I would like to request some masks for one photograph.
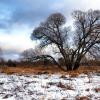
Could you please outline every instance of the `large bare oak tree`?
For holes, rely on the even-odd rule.
[[[73,17],[75,22],[75,27],[74,38],[70,41],[73,43],[73,47],[69,42],[69,36],[71,36],[68,27],[64,27],[64,25],[66,22],[66,20],[64,16],[60,13],[55,13],[51,15],[42,23],[38,27],[34,29],[32,34],[30,38],[34,40],[34,38],[39,39],[41,42],[41,47],[44,47],[51,44],[57,45],[56,46],[59,50],[59,52],[62,56],[63,57],[66,68],[66,70],[74,70],[78,69],[81,61],[84,56],[88,53],[93,55],[97,55],[100,54],[100,11],[98,10],[90,10],[86,12],[78,11],[74,11],[72,14]],[[94,51],[99,53],[94,54],[93,52]]]

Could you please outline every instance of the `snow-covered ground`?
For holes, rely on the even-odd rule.
[[[65,75],[63,76],[59,74],[55,74],[49,75],[50,74],[32,75],[9,75],[1,73],[0,74],[0,100],[100,100],[100,90],[98,91],[96,91],[96,89],[100,89],[100,75],[99,73],[91,74],[85,75],[87,74],[82,74],[76,77],[72,77],[72,79],[69,75]],[[84,99],[79,99],[83,97]]]

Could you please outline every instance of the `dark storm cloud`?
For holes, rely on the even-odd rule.
[[[58,0],[56,0],[52,2],[52,0],[0,0],[0,4],[3,5],[4,8],[9,12],[9,11],[11,12],[9,21],[7,22],[5,17],[5,20],[8,25],[8,22],[9,22],[10,25],[14,23],[19,23],[24,24],[33,25],[39,22],[48,16],[49,14],[55,12],[53,11],[55,10],[51,9],[52,3],[56,2]],[[6,27],[6,24],[3,24],[6,22],[2,23],[1,28],[4,27]],[[6,9],[5,6],[9,7]],[[11,9],[8,9],[9,8]]]
[[[4,23],[6,22],[6,23],[10,25],[7,26],[11,26],[14,22],[15,25],[15,23],[19,23],[29,25],[33,26],[32,25],[36,26],[35,25],[43,20],[52,13],[57,12],[61,12],[68,17],[71,13],[72,11],[77,9],[81,9],[83,10],[89,8],[90,10],[91,6],[93,8],[97,7],[98,9],[98,6],[99,0],[97,0],[94,2],[90,0],[82,0],[84,1],[76,0],[0,0],[0,7],[2,4],[2,9],[6,9],[6,12],[11,12],[9,16],[10,16],[10,18],[8,22],[6,20],[6,19],[5,17],[5,21]],[[2,23],[2,26],[0,22],[1,29],[2,27],[3,29],[4,25],[5,25],[6,28],[6,24]]]

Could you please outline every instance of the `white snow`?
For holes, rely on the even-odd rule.
[[[49,75],[51,74],[31,75],[16,75],[18,74],[13,75],[9,75],[1,73],[0,74],[0,100],[63,100],[61,99],[68,100],[76,100],[76,96],[77,97],[87,96],[89,99],[94,100],[100,100],[100,91],[98,92],[95,91],[95,88],[100,88],[100,74],[92,73],[88,74],[82,74],[74,78],[69,77],[69,75],[65,75],[64,79],[61,74],[55,74]]]

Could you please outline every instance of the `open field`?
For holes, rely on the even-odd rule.
[[[76,77],[70,77],[70,75],[54,74],[40,74],[28,75],[22,74],[24,75],[19,74],[15,74],[9,75],[1,73],[0,76],[0,100],[100,100],[100,75],[99,73],[81,74]]]
[[[35,68],[29,67],[23,67],[20,66],[16,67],[1,67],[0,70],[0,100],[100,100],[100,67],[90,67],[92,68],[85,67],[81,67],[79,70],[75,71],[68,72],[64,72],[57,68],[55,66],[53,70],[52,71],[52,67],[44,68],[46,67],[33,67]]]
[[[68,74],[78,74],[85,73],[85,74],[89,72],[100,72],[100,66],[81,66],[78,70],[74,71],[69,71],[65,72],[55,66],[41,66],[27,67],[23,66],[11,67],[7,67],[1,66],[0,68],[0,72],[10,74],[16,73],[23,74],[30,74],[45,73],[49,73],[53,74],[53,73]]]

